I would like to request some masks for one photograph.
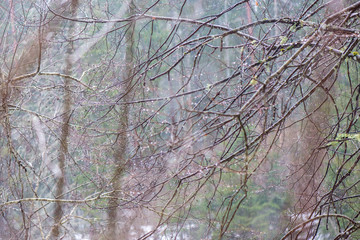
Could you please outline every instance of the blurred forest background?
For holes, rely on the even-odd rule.
[[[0,2],[0,65],[0,239],[205,239],[360,239],[360,143],[359,102],[360,88],[359,73],[360,1],[347,0],[124,0],[5,0]]]

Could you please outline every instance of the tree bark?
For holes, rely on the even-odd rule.
[[[68,140],[70,129],[69,123],[71,116],[71,109],[72,99],[70,85],[70,78],[64,78],[63,112],[62,119],[63,123],[61,131],[60,144],[59,154],[58,159],[59,172],[55,174],[57,178],[56,189],[56,198],[60,198],[64,195],[65,181],[65,175],[66,157],[68,153]],[[60,234],[61,221],[64,213],[62,203],[57,202],[55,206],[54,215],[54,224],[51,233],[51,239],[58,239]],[[72,73],[73,62],[72,59],[72,54],[74,50],[72,42],[70,42],[67,48],[65,60],[64,74],[71,75]],[[79,5],[78,0],[72,0],[71,5],[71,13],[72,17],[75,17],[78,6]],[[68,36],[70,40],[71,39],[75,29],[75,22],[69,22]]]
[[[337,63],[332,61],[333,56],[329,53],[323,53],[317,57],[318,61],[312,67],[317,69],[313,69],[308,78],[319,82],[325,79],[324,83],[314,93],[308,100],[310,104],[304,104],[304,114],[306,118],[301,124],[300,128],[296,130],[292,129],[291,131],[299,131],[297,138],[292,140],[296,142],[292,158],[292,180],[291,186],[294,198],[294,223],[296,224],[312,217],[317,206],[317,204],[322,192],[320,187],[325,163],[327,158],[325,149],[322,149],[323,142],[330,129],[329,119],[330,103],[328,99],[328,95],[332,85],[336,79],[336,71],[333,70]],[[313,222],[296,231],[293,235],[291,239],[310,239],[315,236],[317,222]],[[328,16],[344,8],[341,0],[327,6],[327,13]],[[322,45],[337,48],[339,47],[339,42],[331,41],[328,38],[320,40]]]
[[[129,116],[129,108],[127,104],[124,104],[120,106],[119,125],[118,130],[119,134],[116,141],[116,148],[114,156],[115,169],[113,175],[111,183],[112,191],[111,197],[108,203],[108,208],[107,212],[108,216],[107,233],[107,239],[113,240],[120,239],[129,239],[129,231],[130,226],[118,226],[119,217],[118,208],[120,193],[122,186],[121,178],[126,168],[127,162],[127,155],[128,139],[127,135]],[[131,86],[132,80],[134,59],[133,54],[134,36],[134,32],[135,22],[131,23],[126,33],[125,65],[123,77],[122,82],[123,80],[122,88],[123,102],[128,102],[130,98]],[[130,16],[134,15],[134,10],[133,1],[129,1],[128,6]]]

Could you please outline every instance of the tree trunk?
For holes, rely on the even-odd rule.
[[[65,179],[65,167],[66,157],[68,153],[68,140],[70,128],[69,123],[71,116],[71,106],[72,100],[70,85],[70,78],[64,78],[63,112],[62,119],[63,124],[62,126],[60,140],[60,146],[58,160],[58,172],[55,173],[57,179],[56,188],[56,198],[60,198],[64,195]],[[55,206],[54,215],[54,225],[51,232],[51,239],[58,239],[60,234],[61,221],[64,213],[62,204],[58,202]],[[71,76],[73,63],[71,58],[74,50],[72,42],[70,42],[67,48],[66,54],[65,61],[64,73]],[[72,17],[75,17],[78,6],[78,0],[72,0],[71,7],[71,13]],[[69,24],[68,35],[69,39],[71,39],[74,32],[75,22],[71,21]]]
[[[112,240],[119,239],[129,239],[129,234],[130,226],[123,226],[119,227],[117,223],[119,221],[118,204],[119,204],[118,200],[120,196],[120,192],[122,187],[122,183],[121,179],[127,164],[127,154],[128,139],[127,135],[129,116],[129,108],[127,104],[124,104],[120,106],[119,125],[118,130],[119,134],[116,141],[116,147],[114,157],[115,168],[112,179],[112,192],[111,197],[108,203],[108,208],[107,213],[108,213],[107,238]],[[134,59],[133,55],[134,31],[135,23],[131,23],[126,33],[125,67],[122,81],[123,81],[122,87],[123,95],[122,102],[128,102],[130,98],[131,85],[132,81]],[[130,17],[134,14],[133,0],[128,5]],[[124,222],[129,222],[125,220]]]
[[[336,71],[333,71],[337,62],[332,61],[333,56],[329,53],[324,53],[318,57],[318,62],[311,67],[316,68],[309,74],[309,78],[318,82],[325,80],[324,82],[308,100],[310,104],[304,104],[304,114],[306,117],[297,131],[299,132],[298,136],[292,141],[296,141],[295,149],[292,158],[292,181],[291,186],[294,198],[294,209],[295,213],[292,220],[297,224],[312,217],[316,209],[319,198],[322,192],[320,187],[324,166],[326,162],[326,150],[321,148],[330,128],[328,115],[330,106],[328,98],[328,92],[336,79]],[[318,222],[314,222],[306,225],[293,234],[291,239],[311,239],[316,233],[315,229]],[[328,16],[344,8],[341,0],[328,6],[327,12]],[[320,41],[322,45],[338,48],[339,43],[330,41],[328,39]]]

